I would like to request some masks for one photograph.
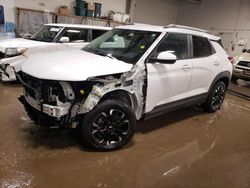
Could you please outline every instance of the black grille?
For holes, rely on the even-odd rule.
[[[242,66],[249,67],[250,69],[250,62],[244,61],[239,61],[237,65]]]
[[[49,96],[51,94],[58,96],[60,101],[65,103],[66,101],[66,97],[65,99],[64,93],[62,88],[57,81],[44,80],[36,78],[22,72],[19,73],[19,78],[23,85],[27,93],[33,98],[39,101],[40,100],[41,100],[46,104],[55,105],[56,103],[56,101],[55,100],[51,100]]]
[[[22,72],[19,72],[20,78],[22,80],[22,84],[23,83],[27,93],[35,99],[36,99],[35,91],[37,88],[39,84],[39,80]]]

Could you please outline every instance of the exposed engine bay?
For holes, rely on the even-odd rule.
[[[71,127],[74,123],[78,123],[81,117],[93,109],[101,101],[110,97],[114,97],[129,103],[134,110],[137,119],[141,118],[143,114],[145,105],[145,95],[144,91],[146,86],[146,69],[135,65],[131,71],[125,73],[89,78],[87,81],[75,82],[55,81],[38,79],[24,73],[23,72],[17,75],[24,86],[24,95],[19,98],[19,99],[25,107],[31,119],[36,123],[43,126],[48,126]]]

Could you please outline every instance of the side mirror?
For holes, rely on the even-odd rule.
[[[61,37],[59,41],[59,42],[64,43],[69,43],[70,41],[69,37]]]
[[[160,53],[159,53],[156,60],[157,62],[165,64],[174,64],[176,62],[177,58],[178,57],[169,51],[165,51]]]
[[[246,49],[243,49],[242,52],[245,53],[249,50]]]

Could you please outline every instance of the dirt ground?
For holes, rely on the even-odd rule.
[[[111,152],[94,152],[80,147],[75,131],[68,131],[60,132],[53,130],[42,129],[36,126],[29,120],[17,98],[22,92],[22,88],[16,84],[0,84],[0,188],[20,188],[37,187],[42,188],[69,187],[90,188],[94,187],[101,188],[152,188],[181,187],[185,188],[210,187],[219,187],[236,188],[250,187],[250,101],[228,93],[222,109],[218,112],[213,114],[204,113],[200,108],[196,107],[180,110],[152,119],[138,123],[137,131],[132,141],[122,150]]]
[[[249,99],[250,101],[250,81],[247,81],[241,80],[240,79],[235,82],[230,84],[229,91],[230,93],[240,97],[242,97],[246,99]]]

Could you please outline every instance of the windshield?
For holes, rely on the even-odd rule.
[[[63,28],[62,27],[52,26],[44,25],[43,27],[38,30],[38,32],[37,32],[32,36],[29,38],[32,40],[46,42],[53,42],[53,41],[58,34]]]
[[[136,30],[114,29],[99,37],[83,48],[83,50],[92,53],[105,56],[112,57],[130,64],[136,64],[137,62],[142,56],[158,37],[160,34],[160,32],[142,31]]]

